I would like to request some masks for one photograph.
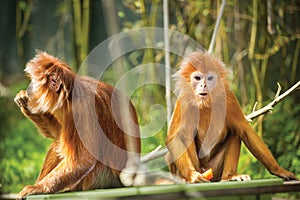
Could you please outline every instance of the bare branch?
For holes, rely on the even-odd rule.
[[[278,98],[279,94],[280,96],[281,89],[282,89],[280,84],[279,83],[278,81],[277,84],[278,88],[276,93],[275,98]]]
[[[254,111],[248,115],[247,114],[246,119],[249,121],[251,121],[255,118],[259,116],[267,113],[273,110],[273,107],[276,105],[283,99],[295,90],[300,86],[300,81],[298,81],[298,82],[285,92],[283,94],[279,95],[279,94],[281,90],[281,87],[278,83],[278,89],[276,94],[274,100],[264,107],[258,110]]]
[[[163,156],[168,152],[167,148],[162,148],[162,146],[160,145],[157,147],[152,151],[141,158],[141,162],[143,163],[147,163],[148,162],[156,159]]]
[[[221,19],[224,12],[225,7],[226,3],[226,0],[222,0],[221,7],[217,17],[217,19],[214,30],[211,40],[210,45],[208,51],[210,53],[214,52],[213,51],[214,46],[215,44],[216,36],[218,32],[220,24]]]
[[[253,107],[252,111],[253,113],[256,109],[258,104],[258,102],[255,102],[254,106]]]

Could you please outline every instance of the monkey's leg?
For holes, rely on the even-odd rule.
[[[250,176],[248,175],[237,175],[237,168],[240,154],[241,142],[240,138],[238,136],[234,135],[232,135],[228,140],[226,143],[226,146],[227,150],[225,154],[224,155],[224,162],[223,171],[222,175],[221,180],[235,180],[239,181],[250,180]]]
[[[42,179],[34,185],[29,185],[23,188],[23,190],[18,194],[17,199],[22,199],[26,196],[31,194],[54,193],[58,192],[66,188],[72,187],[75,183],[77,183],[87,174],[94,168],[95,164],[89,163],[90,164],[77,162],[73,163],[68,163],[64,158],[55,168]]]
[[[59,156],[56,151],[57,151],[57,144],[55,140],[50,146],[44,161],[43,166],[38,178],[37,179],[36,183],[37,183],[41,180],[48,174],[60,163],[62,159]]]
[[[172,161],[171,154],[168,152],[165,157],[166,163],[167,163],[171,174],[177,174],[177,170],[176,166]]]

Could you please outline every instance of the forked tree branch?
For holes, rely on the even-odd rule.
[[[267,105],[262,108],[258,110],[255,110],[256,104],[254,106],[253,112],[246,116],[246,119],[251,122],[253,119],[259,116],[267,113],[272,112],[274,106],[276,105],[283,99],[298,88],[300,85],[300,81],[298,81],[298,82],[285,92],[284,93],[280,95],[281,89],[281,87],[279,83],[277,83],[278,87],[278,89],[274,98],[274,100]]]

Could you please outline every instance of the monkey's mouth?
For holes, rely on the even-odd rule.
[[[199,93],[199,96],[204,97],[205,97],[209,94],[207,93]]]

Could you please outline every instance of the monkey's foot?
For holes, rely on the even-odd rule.
[[[26,199],[26,196],[33,194],[38,194],[43,193],[43,191],[42,187],[38,187],[34,185],[28,185],[26,186],[25,186],[21,192],[17,195],[17,200],[21,200]]]
[[[251,180],[251,179],[250,175],[244,174],[240,175],[235,175],[228,179],[228,181],[247,181]]]

